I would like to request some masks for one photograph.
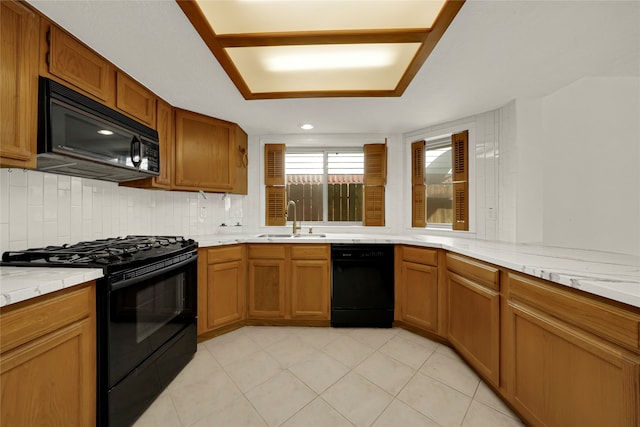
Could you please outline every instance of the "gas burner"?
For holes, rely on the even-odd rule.
[[[149,259],[158,259],[180,251],[197,247],[197,243],[192,240],[181,237],[165,236],[136,236],[131,236],[84,241],[73,244],[66,244],[58,246],[49,246],[41,248],[5,252],[2,256],[2,265],[17,265],[62,266],[85,267],[98,266],[102,267],[123,266],[133,263],[141,263]]]

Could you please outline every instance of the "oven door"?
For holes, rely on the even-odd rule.
[[[108,303],[107,349],[108,353],[108,386],[112,387],[143,362],[165,343],[188,326],[195,324],[196,314],[197,270],[197,253],[193,252],[186,260],[175,261],[165,260],[138,269],[140,274],[126,272],[127,279],[110,284]]]

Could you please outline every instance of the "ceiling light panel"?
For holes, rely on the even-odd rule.
[[[227,52],[252,92],[289,92],[334,90],[339,91],[394,90],[419,47],[419,43],[405,43],[403,44],[362,44],[340,45],[282,46],[235,48],[227,48]]]
[[[431,28],[445,1],[441,0],[395,0],[391,1],[371,0],[349,0],[345,1],[331,0],[206,0],[197,0],[198,5],[210,23],[215,33],[219,35],[282,32],[357,30],[416,28]]]
[[[176,0],[183,11],[245,99],[265,99],[302,97],[401,96],[463,5],[465,0]]]

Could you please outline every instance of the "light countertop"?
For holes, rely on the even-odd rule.
[[[472,239],[419,235],[407,236],[365,234],[347,234],[329,233],[325,237],[302,235],[298,237],[256,237],[256,235],[222,234],[194,237],[201,247],[218,246],[239,243],[384,243],[404,244],[443,249],[580,290],[640,308],[640,257],[628,255],[594,251],[485,241]],[[102,277],[102,271],[98,269],[23,267],[4,267],[0,268],[0,307]]]
[[[60,268],[38,267],[6,267],[4,266],[0,268],[0,307],[22,301],[83,283],[103,277],[103,273],[102,269],[89,268]]]

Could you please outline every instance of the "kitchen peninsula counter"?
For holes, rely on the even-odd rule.
[[[354,234],[330,233],[325,237],[304,235],[298,237],[259,237],[255,234],[220,234],[204,236],[191,236],[202,247],[209,247],[242,243],[391,243],[442,249],[496,265],[629,305],[640,308],[640,257],[606,252],[487,241],[471,239],[421,235],[408,236],[373,234]],[[2,266],[0,270],[0,307],[102,277],[102,269],[71,268],[13,267]]]

